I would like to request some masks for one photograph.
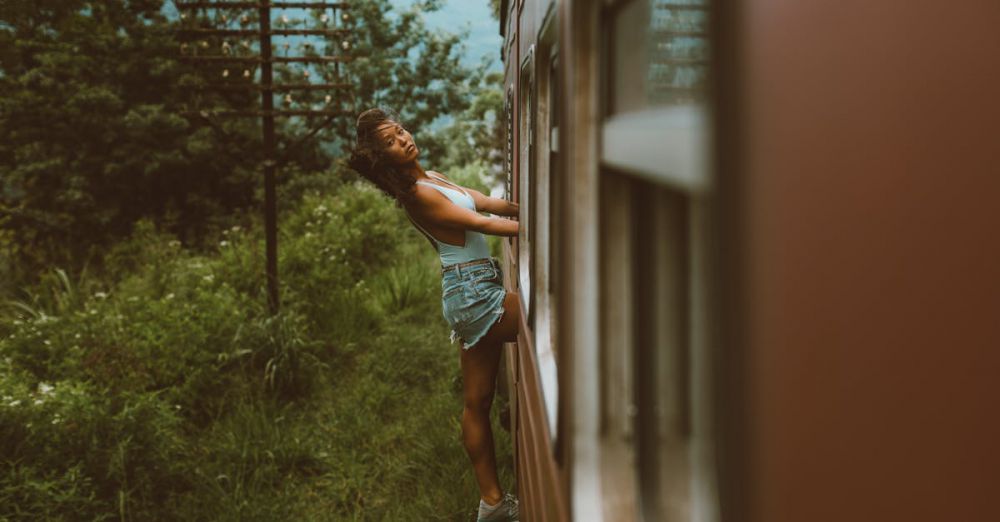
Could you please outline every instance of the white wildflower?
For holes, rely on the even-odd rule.
[[[224,240],[222,241],[219,242],[220,247],[227,247],[229,244],[229,242]]]
[[[170,300],[174,298],[175,296],[175,294],[174,293],[170,293],[165,296],[166,301],[167,300]]]
[[[105,299],[107,298],[107,294],[104,292],[96,292],[93,296],[99,299]]]
[[[180,241],[176,240],[172,240],[168,242],[168,246],[172,248],[177,248],[181,246],[181,245]]]
[[[8,406],[12,407],[16,407],[20,405],[22,401],[18,399],[16,399],[8,403]]]
[[[51,346],[51,341],[47,339],[42,342],[47,346]]]
[[[81,338],[81,334],[80,333],[76,333],[78,334],[75,334],[75,339],[79,339]]]
[[[130,302],[135,302],[139,300],[140,299],[136,296],[132,296],[127,299]]]
[[[35,400],[34,398],[33,404],[37,406],[43,404],[44,401],[42,399],[36,398]]]
[[[211,282],[214,281],[214,275],[210,274],[203,276],[203,278],[202,279],[207,282]]]

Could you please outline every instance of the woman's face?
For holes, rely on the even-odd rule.
[[[389,161],[396,165],[400,165],[413,162],[419,156],[419,150],[416,146],[410,133],[396,122],[386,122],[377,129],[377,139],[379,139],[383,147],[382,152]]]

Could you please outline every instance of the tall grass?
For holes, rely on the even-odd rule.
[[[70,274],[54,267],[37,286],[8,297],[0,307],[0,520],[467,520],[472,516],[479,494],[460,440],[461,388],[458,345],[450,345],[440,306],[436,255],[385,198],[365,186],[348,183],[324,194],[309,192],[282,216],[280,229],[281,313],[272,317],[265,309],[261,227],[251,222],[224,230],[210,251],[193,251],[149,223],[139,223],[132,238],[113,249],[104,275]],[[496,425],[503,486],[513,488],[509,439]]]

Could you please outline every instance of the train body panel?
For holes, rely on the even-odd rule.
[[[992,89],[1000,80],[1000,3],[979,0],[952,8],[936,3],[714,2],[707,0],[509,0],[502,2],[507,193],[521,205],[521,234],[502,244],[507,288],[519,294],[524,312],[517,342],[507,355],[519,495],[526,521],[715,521],[996,520],[1000,512],[990,497],[1000,459],[992,446],[1000,433],[995,414],[1000,337],[994,317],[1000,308],[1000,247],[991,237],[1000,217],[1000,172],[994,163],[1000,107]]]

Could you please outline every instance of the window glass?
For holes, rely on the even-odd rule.
[[[532,74],[533,60],[533,48],[521,67],[519,90],[519,125],[518,142],[519,162],[518,169],[519,205],[522,210],[518,240],[519,289],[525,305],[523,312],[531,326],[533,302],[531,289],[532,277],[532,257],[531,244],[533,240],[533,218],[531,201],[534,172],[534,105],[533,101],[534,85]]]
[[[513,159],[514,147],[513,143],[514,133],[513,108],[513,91],[511,88],[507,93],[504,109],[504,115],[506,123],[505,174],[505,189],[504,198],[508,200],[513,200]]]
[[[613,13],[612,33],[610,42],[614,73],[612,77],[609,110],[612,114],[635,111],[654,106],[700,103],[706,98],[709,53],[708,36],[708,8],[706,0],[634,0],[617,7]]]

